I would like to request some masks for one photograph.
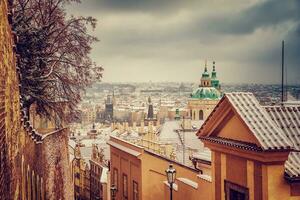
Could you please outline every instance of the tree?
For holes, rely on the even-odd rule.
[[[36,104],[38,113],[47,117],[51,117],[53,112],[62,119],[66,120],[70,120],[69,116],[76,117],[76,106],[79,102],[86,87],[96,81],[101,79],[103,69],[92,61],[89,56],[92,43],[96,42],[97,38],[88,33],[88,25],[94,29],[96,25],[96,19],[89,17],[76,17],[72,16],[68,17],[65,10],[67,4],[75,2],[80,3],[80,0],[14,0],[14,10],[13,25],[18,37],[17,48],[18,58],[17,65],[20,69],[21,77],[21,94],[23,98],[23,106],[28,109],[32,103]],[[65,108],[61,105],[62,101],[70,112],[66,115]]]

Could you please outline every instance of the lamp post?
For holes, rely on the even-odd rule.
[[[172,164],[170,164],[168,169],[165,171],[167,176],[167,180],[169,184],[170,188],[170,200],[174,199],[173,198],[172,193],[173,189],[173,185],[175,181],[176,175],[176,171]]]
[[[111,189],[111,194],[112,200],[115,200],[117,189],[115,185],[113,184],[112,183],[111,187],[110,191]]]

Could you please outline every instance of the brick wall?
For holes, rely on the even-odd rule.
[[[9,9],[8,1],[4,0],[0,0],[0,71],[1,69],[0,76],[0,149],[1,153],[0,184],[0,199],[6,199],[11,198],[14,194],[10,191],[16,191],[19,177],[15,163],[18,157],[18,134],[16,134],[20,128],[19,123],[20,119],[19,115],[20,111],[18,86],[15,62],[15,57],[13,51],[13,36],[10,25],[11,15]],[[16,176],[12,176],[13,173]]]
[[[0,200],[13,199],[33,199],[41,200],[48,199],[64,199],[68,200],[73,199],[73,191],[69,161],[68,148],[68,129],[64,129],[55,131],[46,135],[42,135],[36,132],[31,125],[27,116],[25,116],[25,112],[21,111],[19,83],[19,78],[18,70],[16,66],[16,58],[14,42],[17,39],[13,33],[10,23],[11,19],[8,0],[0,0]]]

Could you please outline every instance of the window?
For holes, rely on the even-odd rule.
[[[225,194],[226,200],[249,200],[249,192],[248,188],[241,186],[231,182],[225,180]]]
[[[203,120],[203,110],[200,110],[199,113],[199,120]]]
[[[114,184],[117,189],[118,187],[118,171],[115,167],[113,170],[113,184]]]
[[[128,182],[127,175],[125,174],[123,174],[123,199],[126,200],[128,199]]]
[[[138,200],[139,199],[138,184],[137,182],[133,181],[133,200]]]

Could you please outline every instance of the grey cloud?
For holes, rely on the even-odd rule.
[[[300,83],[299,54],[300,50],[299,35],[300,31],[299,18],[300,1],[296,0],[239,1],[241,0],[222,1],[170,1],[164,0],[160,1],[110,0],[105,1],[85,0],[83,4],[75,8],[71,8],[69,12],[76,12],[81,15],[92,15],[98,18],[99,24],[96,33],[100,40],[93,48],[92,58],[105,67],[104,80],[109,81],[146,81],[150,80],[157,81],[167,80],[172,81],[197,81],[202,71],[203,61],[206,58],[210,60],[214,59],[217,61],[222,82],[261,82],[268,83],[279,82],[280,72],[280,43],[282,39],[286,39],[286,63],[288,67],[291,81]],[[233,70],[236,74],[232,75]]]
[[[173,11],[171,12],[176,12],[176,11],[184,6],[191,4],[194,4],[198,1],[194,0],[188,0],[184,1],[180,0],[86,0],[81,2],[85,5],[85,9],[91,11],[114,12],[145,12],[156,13],[165,12],[167,13]]]
[[[254,32],[256,29],[264,27],[275,26],[289,20],[294,21],[300,21],[300,0],[269,0],[262,3],[258,3],[247,9],[243,10],[230,14],[226,16],[219,16],[211,20],[211,23],[207,24],[208,28],[212,31],[217,31],[221,33],[236,34],[248,34]]]

